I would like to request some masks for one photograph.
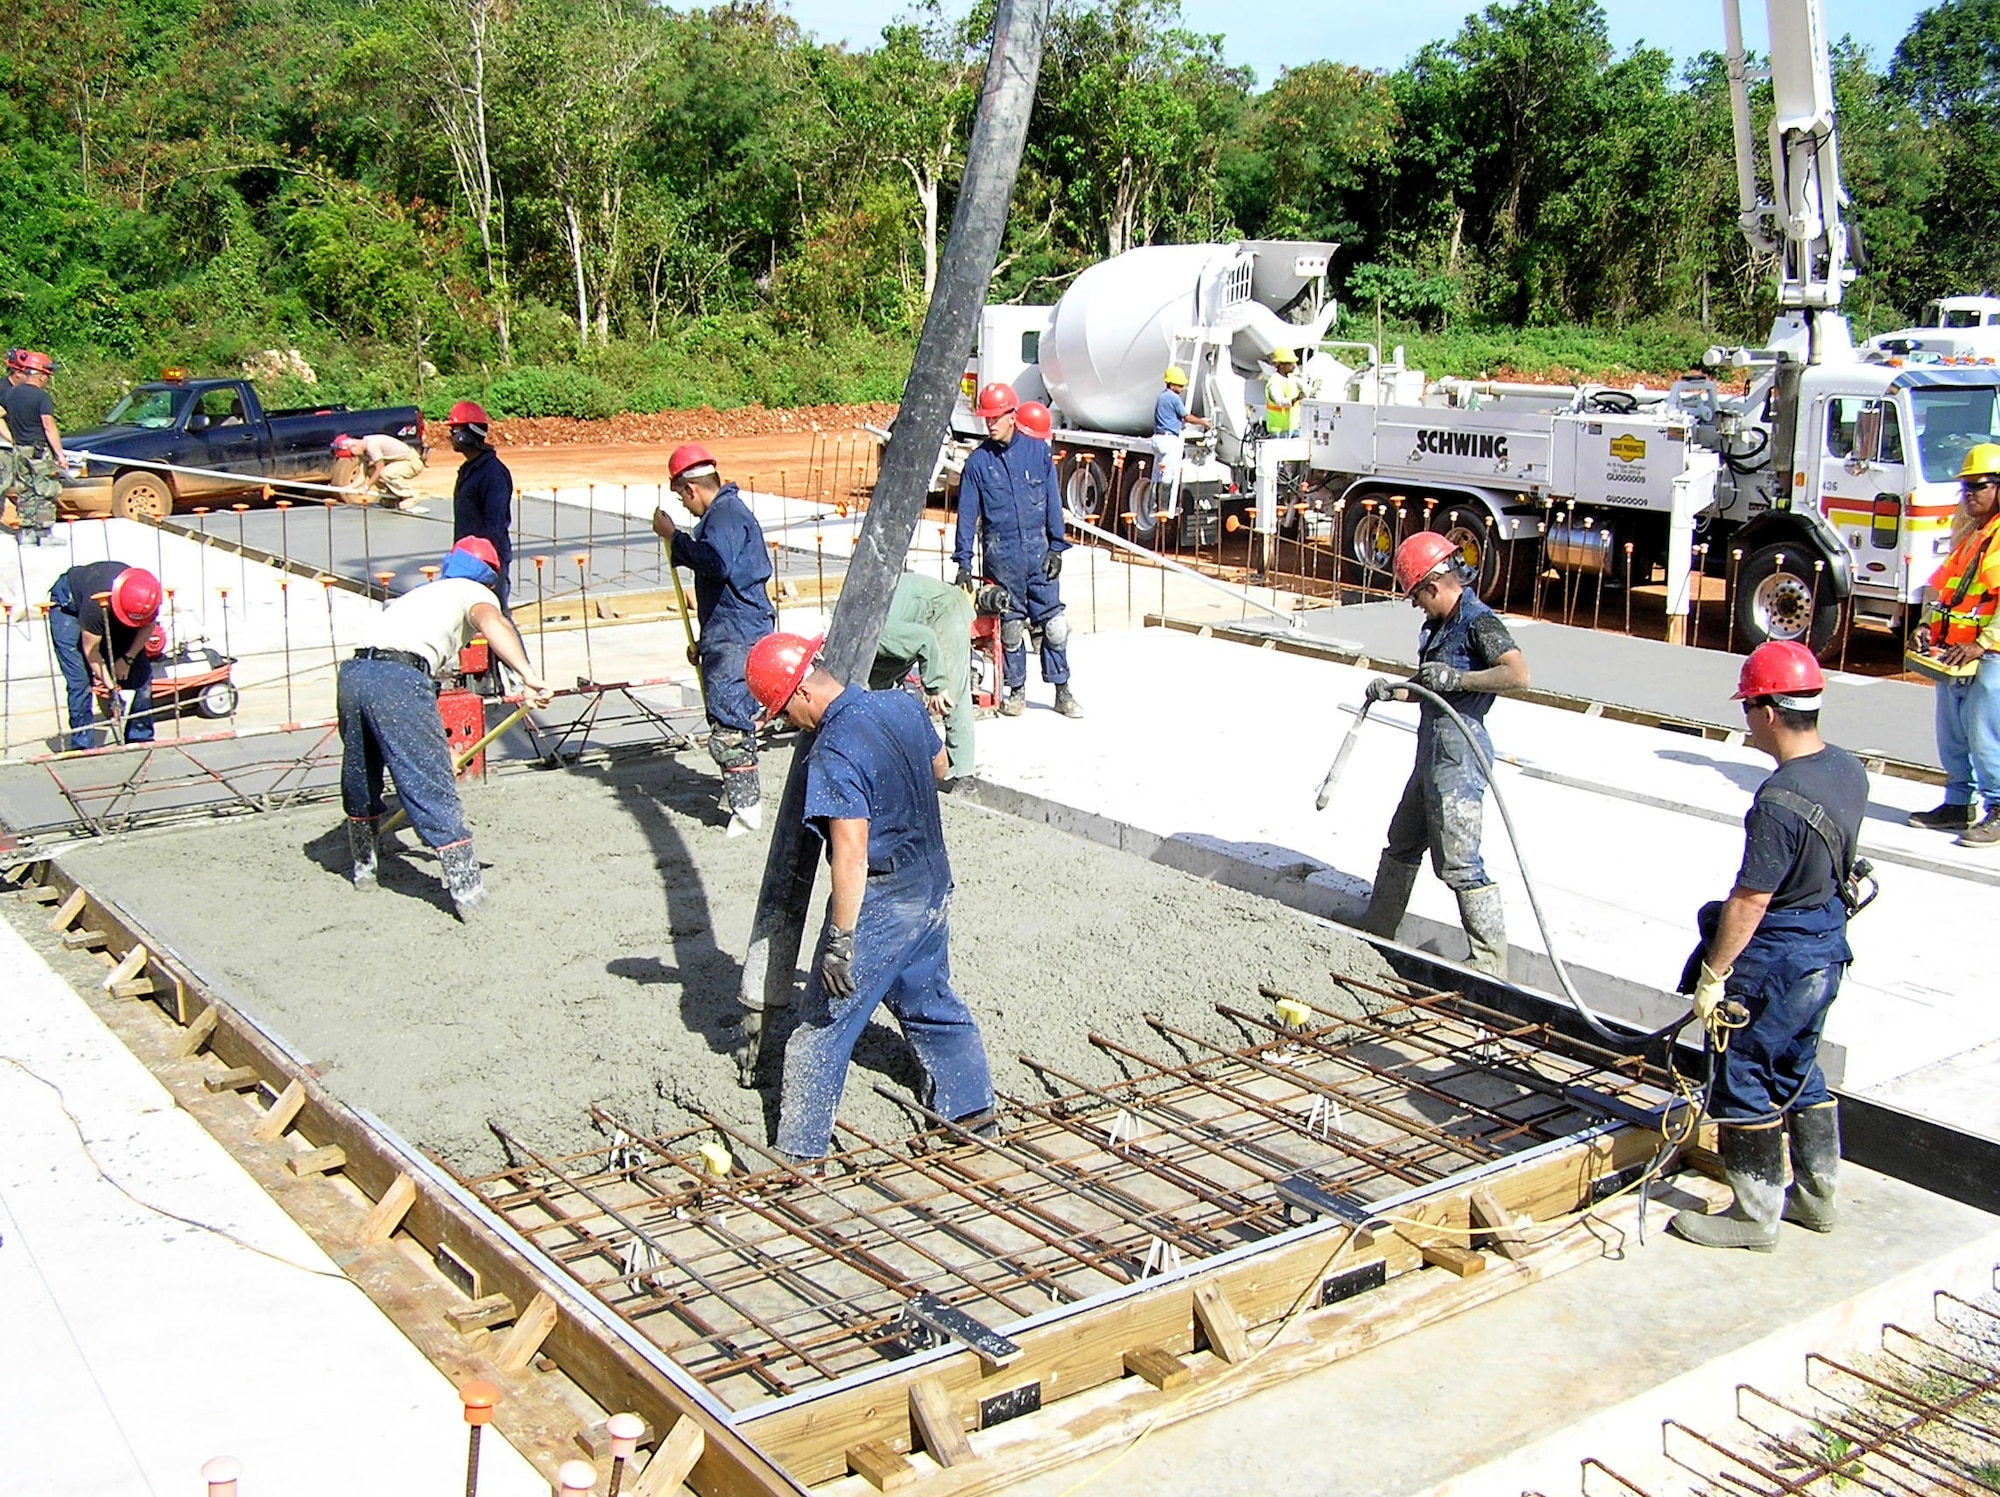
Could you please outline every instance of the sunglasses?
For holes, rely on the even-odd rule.
[[[1982,477],[1977,479],[1971,478],[1961,480],[1960,485],[1962,492],[1971,493],[1990,488],[2000,485],[2000,477]]]

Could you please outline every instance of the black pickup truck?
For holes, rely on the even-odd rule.
[[[73,471],[63,486],[62,510],[69,515],[166,518],[175,508],[294,481],[327,482],[335,468],[331,445],[337,435],[388,434],[422,450],[424,421],[416,406],[358,411],[339,405],[265,411],[250,381],[235,379],[167,379],[137,385],[117,402],[101,426],[63,434]]]

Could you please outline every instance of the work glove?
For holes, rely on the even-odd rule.
[[[1733,971],[1733,967],[1726,967],[1718,974],[1703,960],[1700,964],[1700,973],[1692,997],[1692,1006],[1695,1015],[1704,1028],[1713,1031],[1717,1014],[1725,998],[1725,982]]]
[[[1441,662],[1426,662],[1420,665],[1411,679],[1415,684],[1435,693],[1446,694],[1461,691],[1463,684],[1463,676],[1461,672]]]
[[[686,657],[688,665],[699,668],[700,663],[700,652],[698,643],[690,643],[686,650]]]
[[[1375,677],[1367,685],[1364,692],[1365,701],[1375,703],[1397,699],[1399,683],[1387,677]]]
[[[754,1087],[761,1059],[761,1052],[766,1022],[765,1011],[745,1009],[739,1016],[737,1034],[732,1053],[738,1068],[740,1085],[745,1088]]]
[[[969,593],[977,592],[978,580],[967,568],[960,566],[953,584]]]
[[[1054,580],[1059,576],[1062,566],[1061,554],[1051,550],[1045,554],[1041,564],[1042,575],[1047,579]]]
[[[856,989],[852,968],[854,957],[854,932],[830,926],[827,942],[819,963],[819,972],[825,992],[832,997],[842,999],[852,996]]]

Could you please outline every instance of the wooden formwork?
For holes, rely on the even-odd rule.
[[[844,1133],[828,1174],[807,1177],[712,1118],[675,1135],[641,1136],[603,1112],[604,1150],[558,1157],[510,1136],[511,1167],[488,1176],[458,1177],[333,1096],[283,1045],[51,862],[13,867],[7,882],[114,971],[96,1006],[130,1046],[449,1374],[498,1378],[511,1390],[499,1424],[532,1455],[561,1451],[579,1421],[569,1384],[603,1413],[631,1410],[645,1418],[665,1456],[645,1490],[665,1490],[680,1466],[692,1491],[736,1497],[848,1482],[959,1493],[981,1492],[1202,1409],[1505,1293],[1607,1250],[1590,1232],[1627,1215],[1634,1198],[1604,1206],[1673,1163],[1662,1130],[1675,1094],[1643,1065],[1454,994],[1347,984],[1376,1000],[1360,1019],[1284,997],[1275,1016],[1224,1007],[1245,1042],[1227,1049],[1155,1020],[1153,1054],[1093,1036],[1125,1079],[1096,1087],[1043,1066],[1046,1098],[1004,1098],[999,1138],[978,1138],[935,1117],[897,1141]],[[722,1141],[739,1167],[720,1176],[701,1146]]]

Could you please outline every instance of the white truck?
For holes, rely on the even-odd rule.
[[[1927,304],[1918,324],[1877,335],[1868,340],[1868,349],[1909,362],[1993,360],[2000,357],[2000,299],[1982,294],[1941,298]]]
[[[1549,567],[1625,582],[1628,546],[1635,581],[1665,570],[1670,614],[1685,615],[1693,560],[1734,578],[1735,629],[1747,648],[1771,637],[1829,643],[1850,600],[1855,625],[1899,629],[1949,543],[1959,461],[1974,442],[2000,439],[2000,370],[1991,364],[1912,361],[1855,348],[1838,304],[1851,279],[1822,0],[1769,0],[1774,111],[1767,148],[1782,202],[1761,194],[1751,112],[1738,0],[1724,0],[1743,232],[1776,265],[1779,313],[1765,348],[1710,351],[1709,363],[1741,371],[1746,389],[1731,394],[1697,373],[1660,392],[1433,379],[1368,345],[1327,340],[1336,310],[1324,287],[1332,245],[1268,241],[1140,248],[1087,269],[1054,307],[989,306],[954,424],[960,459],[982,433],[969,399],[979,385],[999,379],[1052,406],[1066,505],[1082,519],[1128,524],[1135,540],[1159,544],[1162,520],[1181,514],[1183,539],[1207,540],[1204,509],[1237,503],[1266,543],[1283,525],[1336,546],[1345,576],[1380,580],[1401,535],[1424,525],[1452,536],[1483,590],[1524,585]],[[1152,404],[1169,363],[1189,370],[1189,408],[1215,421],[1213,441],[1190,442],[1179,473],[1157,473],[1151,435]],[[1261,436],[1262,398],[1270,351],[1288,345],[1302,354],[1304,431],[1281,439]]]

